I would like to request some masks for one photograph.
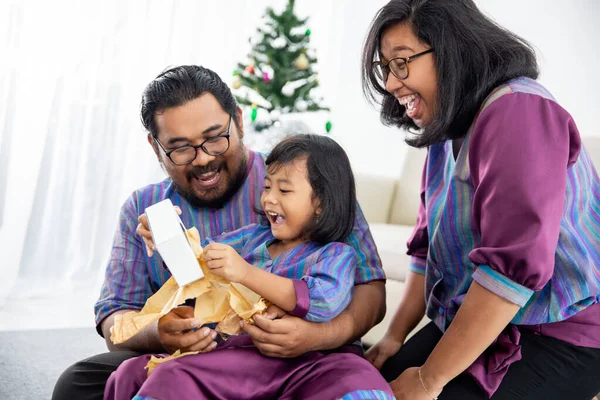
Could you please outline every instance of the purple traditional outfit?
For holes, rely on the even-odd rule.
[[[360,345],[346,346],[335,353],[311,352],[292,359],[269,358],[261,354],[247,335],[230,337],[212,352],[178,358],[158,365],[148,378],[144,367],[150,359],[150,354],[125,361],[109,378],[105,392],[105,399],[172,399],[191,398],[230,399],[331,399],[346,398],[393,399],[393,394],[388,384],[374,367],[363,358]],[[297,301],[296,307],[291,314],[315,322],[327,322],[345,309],[350,302],[356,267],[355,250],[346,244],[331,243],[324,246],[311,242],[304,243],[271,259],[267,246],[275,240],[268,225],[250,225],[239,230],[208,240],[230,245],[250,264],[270,272],[293,280]]]
[[[578,346],[600,349],[600,181],[597,173],[583,145],[573,119],[538,82],[521,77],[499,87],[486,99],[456,155],[451,142],[430,146],[423,174],[422,202],[416,228],[408,244],[412,271],[425,275],[427,314],[443,333],[452,321],[473,281],[521,307],[511,323],[490,348],[483,353],[467,371],[490,397],[497,390],[510,365],[521,359],[520,332],[527,330]]]

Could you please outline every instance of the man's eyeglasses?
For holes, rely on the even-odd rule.
[[[426,54],[433,52],[433,48],[427,50],[408,57],[397,57],[393,58],[388,61],[373,61],[373,69],[376,75],[382,82],[386,82],[390,72],[398,79],[401,80],[407,79],[409,75],[409,63],[419,57]]]
[[[176,165],[180,166],[190,164],[197,156],[198,149],[202,149],[207,154],[211,156],[216,156],[224,153],[230,148],[230,130],[232,117],[230,116],[228,127],[226,132],[207,139],[199,145],[196,146],[188,145],[183,146],[167,151],[157,139],[153,137],[154,141],[158,144],[168,158]]]

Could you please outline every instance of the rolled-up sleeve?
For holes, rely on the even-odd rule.
[[[421,199],[416,222],[414,229],[407,243],[408,250],[407,253],[410,257],[409,270],[420,275],[425,275],[427,257],[429,245],[426,208],[425,201],[426,175],[427,159],[423,168],[420,195]]]
[[[567,170],[577,159],[581,145],[579,135],[571,116],[556,103],[536,95],[516,93],[504,96],[496,100],[483,111],[474,127],[469,144],[469,167],[475,189],[472,210],[475,227],[480,233],[481,243],[469,253],[469,259],[478,266],[473,276],[474,281],[498,295],[522,307],[526,304],[535,291],[541,290],[551,278],[554,272],[554,261],[564,207]]]
[[[301,312],[305,314],[304,318],[310,321],[319,322],[329,321],[343,311],[349,304],[351,299],[357,261],[355,250],[350,246],[340,243],[330,243],[325,247],[316,264],[312,266],[302,278],[308,290],[298,290],[299,285],[295,284],[297,300],[296,315]],[[305,313],[302,309],[306,308],[308,303],[308,309]]]

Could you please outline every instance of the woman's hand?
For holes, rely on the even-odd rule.
[[[229,280],[229,281],[239,283],[245,278],[252,266],[245,261],[232,247],[224,244],[216,243],[211,243],[203,249],[204,258],[207,263],[208,268],[216,275]]]
[[[442,391],[442,389],[437,389],[433,387],[424,386],[428,389],[426,391],[419,377],[419,367],[413,367],[407,369],[396,379],[390,383],[392,389],[397,400],[431,400],[438,397]]]
[[[372,364],[379,370],[380,370],[385,361],[395,354],[399,351],[403,343],[394,338],[390,335],[386,334],[382,339],[368,350],[365,355],[366,359]]]
[[[150,230],[148,219],[145,213],[138,217],[139,224],[136,229],[136,233],[141,236],[146,246],[148,257],[152,257],[154,253],[153,252],[156,248],[155,243],[154,245],[152,234]],[[183,214],[181,210],[178,206],[174,206],[174,209],[178,215]]]

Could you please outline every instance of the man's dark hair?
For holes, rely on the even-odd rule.
[[[379,10],[372,23],[363,49],[362,62],[362,84],[365,95],[371,102],[381,102],[381,120],[386,125],[415,130],[419,129],[405,113],[405,109],[379,82],[373,72],[372,63],[380,53],[380,41],[385,30],[400,23],[409,24],[418,40],[432,47],[437,73],[437,103],[432,121],[416,135],[406,140],[410,146],[421,147],[465,136],[481,104],[494,88],[514,78],[523,77],[537,79],[539,73],[534,49],[523,39],[500,26],[483,14],[472,0],[392,0]]]
[[[184,65],[171,68],[158,75],[153,81],[148,84],[143,93],[141,104],[141,121],[145,128],[156,139],[158,132],[155,115],[167,109],[183,105],[197,98],[206,93],[211,93],[217,100],[225,112],[231,116],[238,129],[240,129],[240,123],[237,112],[237,103],[229,88],[216,73],[206,68],[195,65]]]
[[[353,229],[357,204],[354,178],[349,160],[343,148],[329,137],[311,134],[300,134],[286,138],[276,145],[266,160],[267,169],[273,171],[300,158],[306,158],[307,174],[315,198],[320,202],[321,212],[308,229],[307,238],[312,241],[322,244],[345,241]]]

